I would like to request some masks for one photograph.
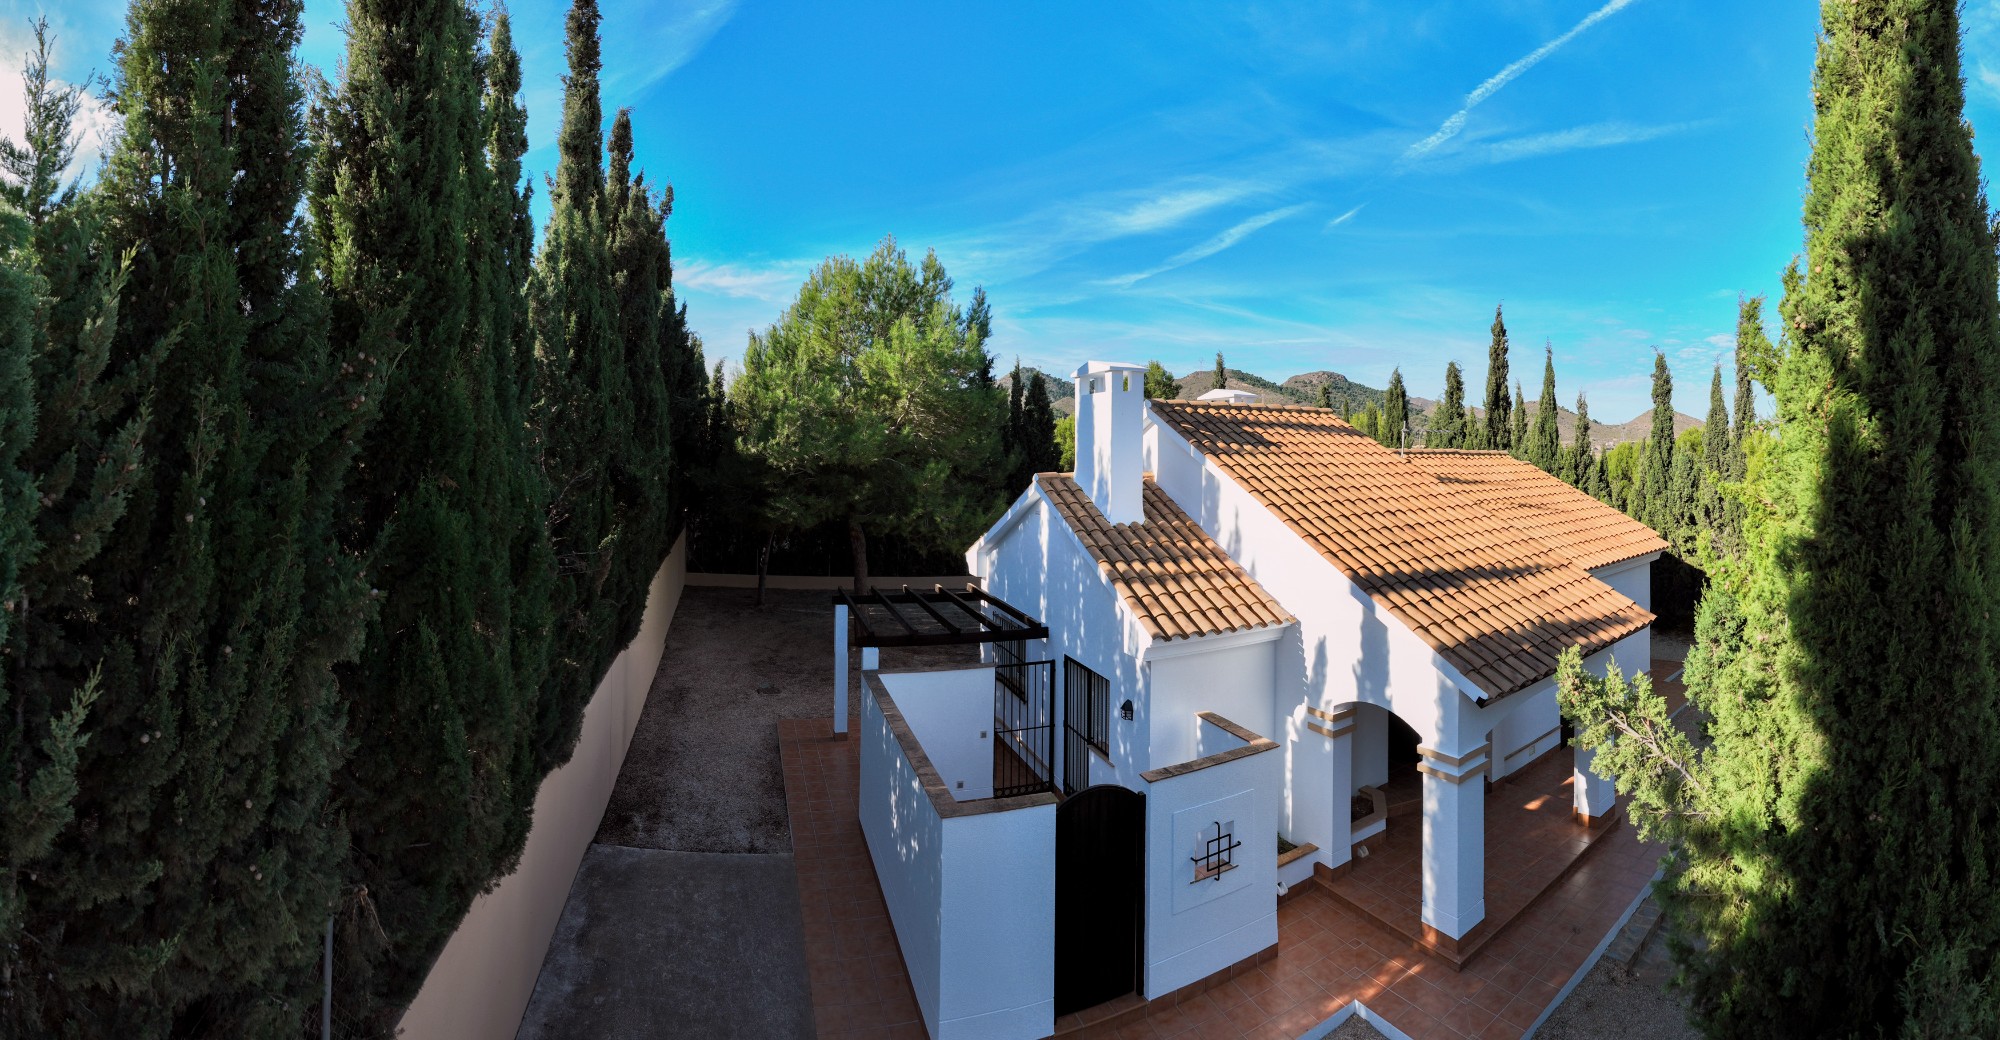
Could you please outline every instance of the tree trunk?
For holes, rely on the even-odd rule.
[[[769,534],[758,554],[757,595],[756,604],[760,610],[765,606],[765,594],[767,583],[768,566],[775,534]]]
[[[866,536],[858,519],[850,518],[848,525],[848,530],[853,562],[853,592],[858,596],[867,591],[868,569]]]

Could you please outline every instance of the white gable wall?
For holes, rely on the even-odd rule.
[[[1064,736],[1060,725],[1064,655],[1072,658],[1110,680],[1110,762],[1092,752],[1092,783],[1113,782],[1140,790],[1139,773],[1152,766],[1145,744],[1150,725],[1144,675],[1138,663],[1138,652],[1151,641],[1128,611],[1121,608],[1116,592],[1037,485],[1032,485],[1005,517],[967,551],[969,571],[982,577],[986,590],[1044,622],[1050,630],[1050,640],[1029,645],[1029,658],[1056,661],[1056,726],[1051,747],[1060,769]],[[1120,719],[1117,707],[1128,698],[1135,703],[1135,719],[1129,723]]]
[[[1347,860],[1348,850],[1331,834],[1336,797],[1346,798],[1348,777],[1336,785],[1333,744],[1305,729],[1307,706],[1327,711],[1358,701],[1389,708],[1415,729],[1424,744],[1452,756],[1463,755],[1485,740],[1484,734],[1522,702],[1508,697],[1481,715],[1485,724],[1461,724],[1461,718],[1479,709],[1460,689],[1474,687],[1404,624],[1382,610],[1341,571],[1173,429],[1154,420],[1148,410],[1144,457],[1161,488],[1195,519],[1271,596],[1300,620],[1276,644],[1272,735],[1286,748],[1286,833],[1295,841],[1318,844],[1322,861],[1334,865]]]

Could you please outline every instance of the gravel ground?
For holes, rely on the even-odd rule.
[[[1351,1018],[1328,1034],[1326,1040],[1385,1040],[1384,1034],[1362,1019],[1357,1016]]]
[[[1537,1040],[1699,1040],[1701,1034],[1687,1022],[1685,1001],[1666,987],[1673,973],[1663,933],[1657,930],[1640,950],[1630,969],[1602,958],[1535,1035]]]
[[[594,841],[636,848],[729,853],[789,853],[791,848],[776,730],[778,719],[830,716],[832,706],[832,610],[829,593],[771,590],[761,611],[751,590],[688,587],[684,592],[664,648],[662,663]],[[884,651],[885,669],[915,663],[915,653]],[[858,669],[850,679],[850,708],[858,714]],[[940,651],[924,651],[926,660],[938,660]]]

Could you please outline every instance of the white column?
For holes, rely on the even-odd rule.
[[[834,617],[834,663],[835,675],[834,732],[838,734],[846,734],[848,725],[848,661],[849,615],[848,606],[836,603]]]
[[[879,670],[879,648],[873,647],[863,647],[861,654],[861,666],[864,671]]]
[[[1594,820],[1609,814],[1615,802],[1615,788],[1612,781],[1600,776],[1591,769],[1595,751],[1578,745],[1573,748],[1573,807],[1576,815]]]
[[[1324,738],[1330,747],[1329,765],[1331,776],[1332,809],[1329,832],[1329,844],[1322,859],[1329,867],[1336,868],[1350,861],[1352,846],[1352,826],[1351,805],[1354,792],[1353,745],[1358,713],[1352,705],[1335,714],[1332,720],[1315,720],[1318,725],[1326,727],[1333,736]]]
[[[1419,767],[1423,775],[1422,893],[1422,921],[1452,939],[1461,938],[1484,918],[1484,784],[1490,744],[1454,757],[1425,747]]]

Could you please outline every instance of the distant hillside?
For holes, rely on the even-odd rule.
[[[1235,369],[1228,369],[1226,373],[1229,379],[1228,388],[1245,390],[1260,394],[1264,404],[1310,404],[1315,402],[1310,394],[1302,395],[1295,389],[1254,374]],[[1180,400],[1193,400],[1214,388],[1213,369],[1205,369],[1178,377],[1181,387]]]
[[[1259,394],[1265,404],[1317,405],[1320,384],[1328,384],[1335,409],[1345,415],[1373,405],[1381,407],[1385,391],[1356,382],[1335,371],[1319,370],[1290,376],[1281,383],[1231,367],[1227,372],[1230,388],[1247,390]],[[1619,425],[1592,420],[1590,441],[1600,452],[1623,442],[1644,440],[1651,431],[1650,409]],[[1070,415],[1074,408],[1074,383],[1043,372],[1057,415]],[[1195,400],[1213,387],[1213,369],[1204,369],[1179,376],[1180,400]],[[1439,402],[1429,398],[1411,397],[1411,428],[1419,443]],[[1573,442],[1576,414],[1567,408],[1558,408],[1558,428],[1564,444]],[[1703,424],[1700,420],[1683,413],[1675,412],[1676,435]],[[1538,409],[1537,401],[1528,401],[1527,411],[1530,422]],[[1472,408],[1474,417],[1483,417],[1483,409]],[[1001,377],[1002,388],[1010,384],[1009,376]],[[1036,369],[1024,368],[1024,374],[1032,374]]]
[[[1652,411],[1646,410],[1623,424],[1612,425],[1593,420],[1591,424],[1591,442],[1594,449],[1601,452],[1620,443],[1643,440],[1651,434]],[[1558,407],[1558,429],[1561,440],[1566,444],[1573,443],[1576,417],[1572,410]],[[1676,412],[1674,420],[1676,436],[1689,429],[1703,425],[1702,421],[1684,413]],[[1526,405],[1528,420],[1531,425],[1538,410],[1538,401],[1527,401]],[[1474,408],[1470,410],[1476,418],[1484,419],[1484,409]],[[1426,402],[1425,409],[1427,414],[1435,411],[1436,402]]]

